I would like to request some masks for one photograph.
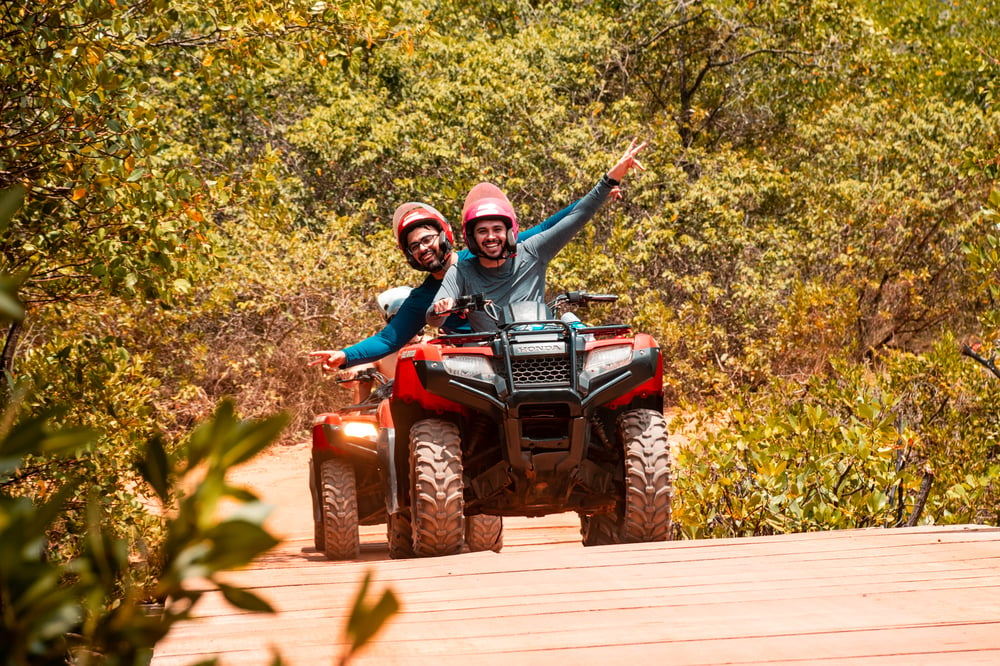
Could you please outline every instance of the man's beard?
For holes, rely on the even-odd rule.
[[[421,265],[425,271],[432,273],[438,272],[444,269],[445,252],[440,248],[434,251],[433,259],[428,264],[421,261]]]

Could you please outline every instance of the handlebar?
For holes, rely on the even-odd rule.
[[[455,299],[453,308],[437,313],[440,316],[447,316],[451,314],[460,314],[470,311],[481,311],[485,312],[492,318],[497,319],[499,316],[493,301],[486,298],[485,294],[481,293],[472,295],[463,295]]]
[[[586,304],[592,302],[612,302],[617,301],[618,296],[614,294],[605,294],[591,293],[583,291],[570,291],[557,295],[548,305],[553,308],[564,303],[579,304]]]
[[[447,316],[453,314],[463,314],[469,311],[479,311],[483,312],[494,321],[499,323],[501,319],[501,307],[481,293],[470,295],[462,295],[455,299],[453,308],[436,313],[440,316]],[[592,302],[615,302],[619,297],[614,294],[607,294],[591,293],[583,291],[571,291],[559,294],[545,306],[550,310],[554,310],[558,307],[565,304],[586,305]],[[516,304],[511,304],[507,307],[512,307]]]
[[[569,291],[557,295],[548,305],[551,308],[567,303],[574,304],[585,304],[593,302],[614,302],[618,300],[618,294],[592,293],[584,291]],[[455,301],[454,307],[437,314],[445,315],[475,310],[489,312],[491,308],[496,307],[492,300],[487,299],[485,294],[479,294],[459,296]]]
[[[374,368],[367,368],[360,371],[354,376],[349,378],[343,377],[338,377],[335,381],[340,384],[357,381],[359,382],[376,383],[382,385],[388,382],[388,378],[383,374]]]

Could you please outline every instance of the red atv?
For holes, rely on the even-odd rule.
[[[387,521],[384,472],[389,466],[378,458],[378,440],[391,434],[391,418],[387,406],[392,383],[375,370],[363,370],[353,380],[372,383],[376,388],[361,403],[316,416],[312,428],[312,453],[309,476],[313,510],[315,547],[332,560],[356,559],[360,549],[359,525],[374,525]]]
[[[479,309],[497,322],[498,331],[439,337],[429,343],[407,347],[400,352],[391,404],[396,435],[385,455],[394,462],[389,497],[390,547],[410,544],[417,557],[459,553],[465,541],[471,550],[483,550],[483,542],[502,534],[499,516],[537,516],[573,510],[579,514],[584,545],[668,540],[671,529],[671,461],[665,421],[662,412],[662,361],[656,341],[623,325],[585,327],[570,312],[559,319],[552,314],[557,306],[615,300],[617,296],[568,292],[547,305],[525,301],[501,309],[480,297],[463,297],[455,311]]]

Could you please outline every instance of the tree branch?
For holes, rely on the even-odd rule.
[[[921,485],[913,510],[910,515],[906,525],[910,527],[916,526],[928,498],[935,476],[933,472],[929,470],[925,472]]]
[[[991,371],[996,377],[1000,378],[1000,370],[995,363],[996,355],[992,354],[990,359],[986,359],[981,356],[968,345],[963,345],[961,349],[961,355],[970,357]]]

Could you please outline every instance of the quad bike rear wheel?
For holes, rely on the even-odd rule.
[[[621,537],[624,542],[652,542],[669,540],[671,531],[671,512],[672,482],[670,452],[665,419],[659,411],[646,409],[627,411],[619,417],[619,440],[624,447],[626,487]]]
[[[415,555],[420,557],[456,554],[461,552],[464,542],[464,507],[461,448],[461,442],[458,428],[450,422],[438,419],[425,419],[415,423],[410,430],[413,547]]]
[[[413,540],[413,535],[410,508],[406,507],[397,513],[389,514],[387,520],[387,530],[389,554],[391,559],[405,559],[414,557]]]
[[[343,460],[332,459],[323,462],[321,468],[322,509],[323,513],[323,552],[329,560],[341,560],[356,559],[360,551],[356,483],[354,470],[350,463]]]
[[[466,530],[465,537],[466,544],[470,552],[490,551],[501,552],[503,545],[503,524],[501,516],[480,514],[472,516],[465,517]]]
[[[584,546],[596,546],[618,544],[622,542],[622,529],[621,518],[615,513],[601,513],[590,515],[580,514],[582,542]]]

